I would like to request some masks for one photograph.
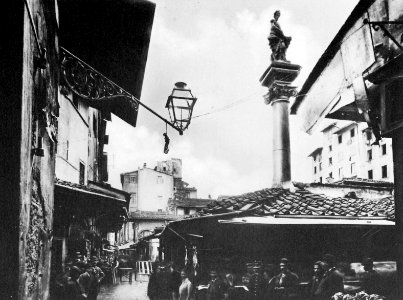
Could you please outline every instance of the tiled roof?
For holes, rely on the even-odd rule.
[[[205,207],[215,201],[216,200],[210,199],[190,198],[181,197],[177,195],[175,198],[174,203],[175,206],[180,207],[188,207],[201,208]]]
[[[56,178],[55,181],[56,186],[58,186],[66,188],[72,190],[72,189],[84,191],[82,192],[88,192],[94,194],[96,194],[103,197],[112,198],[119,201],[123,202],[127,201],[123,199],[118,199],[120,198],[112,196],[108,193],[104,193],[98,189],[89,187],[90,186],[83,185],[62,180]]]
[[[394,188],[394,183],[385,181],[375,180],[363,178],[352,177],[350,178],[344,178],[340,181],[334,182],[334,184],[345,185],[351,185],[370,186],[378,186]]]
[[[358,198],[331,198],[319,194],[315,194],[303,189],[297,189],[294,193],[287,189],[271,188],[226,198],[220,201],[215,201],[202,210],[200,215],[205,215],[223,213],[234,211],[250,211],[257,215],[276,215],[280,216],[293,215],[307,215],[353,217],[384,217],[388,219],[394,219],[394,202],[393,197],[388,197],[378,200],[374,200]]]
[[[146,211],[138,211],[134,212],[130,212],[129,215],[129,219],[144,220],[160,220],[173,221],[183,219],[183,216],[179,216],[162,212]]]

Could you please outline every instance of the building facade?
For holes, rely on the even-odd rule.
[[[103,159],[102,118],[93,108],[101,110],[104,117],[114,113],[130,124],[136,126],[137,108],[133,103],[133,97],[140,98],[155,8],[155,4],[147,1],[72,1],[26,1],[4,4],[5,22],[1,30],[4,38],[8,40],[7,47],[1,47],[1,72],[0,98],[3,104],[2,111],[0,170],[0,192],[2,201],[1,220],[3,227],[1,242],[2,255],[0,260],[1,274],[0,299],[50,299],[51,267],[67,247],[63,247],[63,237],[77,231],[72,226],[63,226],[79,219],[76,214],[71,214],[72,208],[81,213],[88,213],[92,204],[97,204],[100,210],[115,213],[120,217],[127,202],[125,193],[105,185],[104,168],[107,164]],[[71,83],[64,95],[81,94],[81,104],[70,106],[59,92],[63,90],[67,82]],[[117,85],[103,75],[110,78],[128,90],[126,97],[116,97]],[[84,224],[92,229],[87,234],[91,236],[97,223],[93,220]],[[104,74],[96,73],[82,58]],[[57,174],[65,180],[55,179],[55,163],[58,169]],[[116,223],[102,222],[112,226],[122,221],[119,217]],[[68,52],[64,47],[78,55],[81,59]],[[99,86],[108,82],[108,88]],[[78,99],[71,97],[73,104]],[[55,249],[62,249],[56,255]]]
[[[159,228],[163,228],[168,222],[178,220],[195,214],[201,209],[214,200],[210,199],[203,199],[197,198],[197,189],[182,180],[182,159],[174,158],[166,161],[159,161],[154,168],[148,168],[146,164],[138,170],[121,174],[122,189],[126,192],[130,194],[129,219],[123,226],[122,230],[108,235],[109,242],[121,245],[146,241],[138,251],[139,259],[145,259],[154,261],[159,259],[158,243],[158,239],[146,238],[153,236]]]
[[[403,207],[402,203],[403,193],[403,171],[401,167],[403,160],[403,153],[402,149],[403,141],[403,110],[401,98],[402,92],[403,57],[402,53],[401,36],[403,32],[401,25],[403,18],[403,2],[394,0],[380,0],[362,1],[358,3],[314,67],[301,89],[291,109],[291,114],[298,114],[303,121],[303,129],[310,134],[326,118],[359,122],[366,122],[371,129],[377,141],[386,137],[392,137],[393,153],[394,193],[396,216],[395,236],[397,253],[396,257],[398,274],[399,299],[403,297]]]
[[[106,238],[107,232],[119,230],[127,218],[127,210],[129,202],[129,195],[123,191],[112,188],[107,182],[108,176],[106,155],[104,151],[105,133],[107,123],[105,119],[109,119],[111,114],[105,114],[100,110],[90,106],[87,101],[75,94],[62,83],[59,95],[60,114],[59,118],[58,145],[56,153],[56,168],[54,236],[52,251],[52,276],[54,277],[63,270],[66,260],[73,259],[77,253],[88,258],[93,255],[99,256],[104,244],[102,240]]]
[[[322,130],[322,145],[313,151],[309,156],[312,160],[312,182],[332,182],[352,177],[363,178],[373,180],[393,182],[393,163],[392,142],[390,138],[384,138],[376,145],[373,132],[366,123],[346,122],[341,121],[331,123]]]

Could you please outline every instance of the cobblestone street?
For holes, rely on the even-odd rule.
[[[97,300],[144,300],[148,299],[147,294],[147,288],[148,282],[139,282],[133,281],[132,283],[126,282],[121,282],[117,284],[113,285],[105,285],[101,287],[100,293]]]

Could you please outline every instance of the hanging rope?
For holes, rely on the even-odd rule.
[[[164,153],[167,154],[168,154],[169,150],[169,148],[170,138],[168,137],[167,130],[167,122],[166,124],[166,132],[163,134],[165,142],[164,149]]]

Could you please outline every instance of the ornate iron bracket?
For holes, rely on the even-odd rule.
[[[130,99],[137,110],[139,101],[135,97],[88,65],[65,49],[61,47],[61,74],[64,82],[70,90],[81,98],[91,101],[98,101],[122,97]]]
[[[378,31],[380,29],[383,31],[384,35],[388,37],[402,50],[403,50],[403,47],[398,42],[384,25],[403,25],[403,22],[399,21],[380,21],[372,22],[367,19],[364,19],[364,24],[367,24],[371,26],[376,31]],[[401,43],[403,40],[403,34],[401,37]]]
[[[177,127],[166,119],[144,104],[140,100],[106,77],[62,47],[60,47],[61,62],[60,73],[65,85],[76,95],[86,100],[94,102],[124,97],[130,101],[137,112],[139,105],[140,105],[146,109],[176,130],[182,135],[183,130]]]

